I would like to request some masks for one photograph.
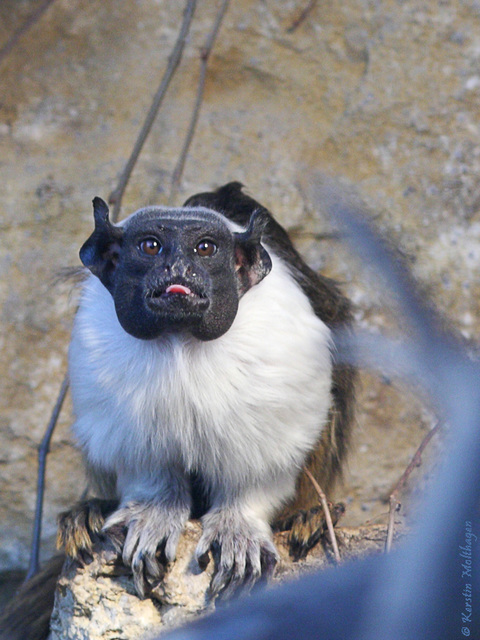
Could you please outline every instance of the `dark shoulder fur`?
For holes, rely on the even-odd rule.
[[[316,273],[304,262],[294,247],[285,229],[278,223],[267,209],[242,191],[243,185],[239,182],[231,182],[212,192],[207,192],[194,195],[187,200],[184,206],[204,206],[221,213],[231,220],[243,226],[247,225],[251,215],[255,211],[260,211],[266,215],[268,220],[265,229],[265,236],[269,245],[274,249],[276,253],[288,263],[296,280],[308,297],[316,314],[331,328],[350,319],[350,308],[347,300],[343,297],[334,281]]]

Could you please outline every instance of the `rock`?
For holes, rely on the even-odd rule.
[[[152,597],[141,600],[135,595],[132,578],[128,575],[116,575],[120,571],[113,561],[97,554],[91,564],[82,569],[66,565],[59,580],[51,623],[50,640],[134,640],[156,636],[161,631],[171,629],[215,609],[207,594],[208,588],[213,571],[212,561],[202,573],[192,555],[201,534],[201,525],[197,522],[189,522],[179,544],[177,558],[167,573],[161,587],[155,589]],[[368,527],[335,529],[343,561],[383,550],[387,527],[383,525],[372,525]],[[318,545],[305,560],[293,563],[288,556],[285,533],[275,535],[275,542],[281,558],[272,584],[292,579],[308,571],[318,570],[330,566],[332,561],[329,545]],[[405,528],[396,530],[396,540],[405,536]]]

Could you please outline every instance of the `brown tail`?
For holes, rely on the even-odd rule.
[[[54,596],[57,580],[60,574],[64,561],[64,555],[57,555],[50,559],[38,574],[21,586],[17,594],[7,606],[3,614],[0,618],[0,640],[46,640],[50,631],[50,619],[54,602]]]

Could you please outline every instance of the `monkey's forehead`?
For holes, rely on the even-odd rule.
[[[231,232],[241,230],[243,228],[228,219],[224,215],[204,207],[183,207],[173,208],[153,206],[149,206],[136,211],[119,223],[126,230],[132,230],[143,225],[154,224],[164,225],[169,223],[178,224],[189,224],[194,223],[209,226],[213,225],[218,228],[222,228]]]

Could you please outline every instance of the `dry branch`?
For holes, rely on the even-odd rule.
[[[68,390],[69,384],[68,375],[65,375],[49,422],[38,450],[38,466],[37,483],[36,502],[31,552],[29,566],[25,580],[26,582],[37,573],[39,568],[39,560],[41,529],[41,525],[43,509],[43,501],[45,486],[46,461],[49,450],[51,438],[56,425]]]
[[[45,0],[29,17],[21,27],[13,33],[4,46],[0,50],[0,64],[6,56],[8,56],[23,35],[38,22],[44,13],[55,0]]]
[[[222,21],[228,7],[230,0],[223,0],[222,4],[218,12],[213,26],[200,53],[200,74],[195,102],[190,123],[180,155],[172,175],[171,189],[168,203],[172,204],[179,187],[189,149],[194,135],[203,99],[208,61],[217,35]]]
[[[318,483],[309,470],[305,468],[305,472],[312,483],[317,493],[324,512],[326,522],[336,562],[339,563],[341,559],[335,534],[330,511],[325,494]]]
[[[189,31],[196,5],[196,0],[188,0],[184,13],[183,20],[179,34],[173,50],[168,59],[168,64],[159,86],[154,96],[152,103],[136,141],[131,154],[120,177],[118,185],[111,193],[108,199],[109,203],[113,205],[113,209],[111,217],[114,222],[118,219],[123,195],[133,170],[159,110],[171,80],[180,62],[182,55],[186,39]]]
[[[395,523],[394,521],[395,513],[399,511],[401,507],[398,497],[403,490],[408,479],[414,469],[422,464],[422,454],[430,441],[435,434],[441,427],[441,423],[437,423],[425,436],[409,464],[397,482],[389,493],[389,516],[385,549],[386,552],[390,551],[392,542]]]
[[[306,19],[317,3],[317,0],[310,0],[304,9],[300,13],[292,22],[290,26],[286,29],[287,33],[293,33]]]

